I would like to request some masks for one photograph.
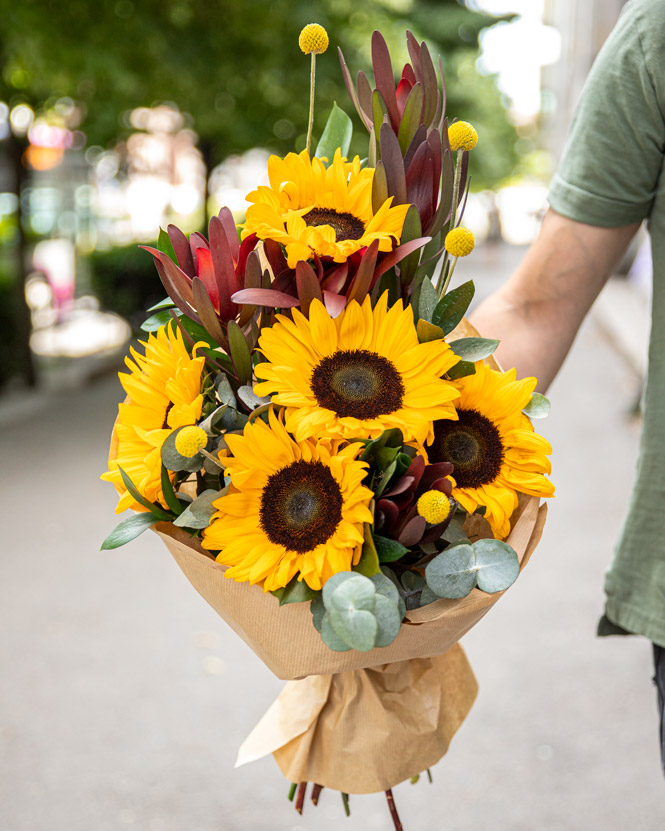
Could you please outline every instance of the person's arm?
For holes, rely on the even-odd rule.
[[[544,219],[540,233],[518,268],[505,285],[484,301],[472,315],[471,320],[482,336],[502,340],[495,356],[504,369],[516,368],[518,377],[537,376],[539,391],[544,392],[556,375],[570,348],[581,323],[609,276],[620,261],[630,241],[640,226],[639,222],[619,227],[608,228],[585,224],[565,217],[549,209]]]

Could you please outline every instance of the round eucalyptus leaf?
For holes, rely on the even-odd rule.
[[[423,577],[418,573],[414,571],[406,571],[402,574],[401,581],[406,591],[411,592],[417,591],[423,587],[425,582]]]
[[[184,510],[173,522],[179,527],[202,529],[207,527],[216,511],[213,502],[223,496],[225,491],[216,491],[209,489],[204,491],[190,504]]]
[[[376,574],[369,578],[374,584],[377,595],[385,596],[395,604],[399,604],[400,595],[393,581],[383,574]]]
[[[346,572],[339,572],[337,573],[327,580],[323,587],[322,594],[323,601],[327,609],[329,606],[330,598],[334,590],[342,583],[351,578],[357,576],[357,573],[350,571]]]
[[[364,610],[352,607],[341,610],[333,606],[327,611],[324,621],[329,620],[332,627],[339,637],[347,644],[358,651],[365,652],[370,650],[375,646],[378,629],[378,623],[372,611]],[[340,586],[336,591],[342,591],[344,587]]]
[[[427,605],[439,599],[440,599],[426,584],[421,591],[420,598],[420,607]]]
[[[326,612],[322,597],[319,593],[317,597],[312,600],[310,606],[310,610],[312,614],[313,624],[317,631],[321,632],[323,618]]]
[[[320,631],[323,642],[333,651],[340,652],[349,651],[351,648],[336,632],[332,626],[330,620],[329,616],[326,612],[322,618]]]
[[[459,599],[467,596],[476,584],[476,570],[474,550],[470,545],[460,544],[445,550],[427,564],[425,575],[427,585],[438,597],[452,599]]]
[[[487,593],[494,593],[503,591],[512,585],[519,573],[519,561],[516,553],[512,547],[506,543],[495,539],[482,539],[473,544],[473,550],[476,559],[477,577],[478,588]]]
[[[328,596],[326,603],[328,611],[350,612],[358,610],[372,612],[374,608],[376,592],[373,582],[368,578],[355,573],[352,578],[348,578],[335,588]]]
[[[394,641],[400,630],[402,618],[399,613],[397,604],[380,593],[376,598],[376,603],[374,611],[374,615],[378,627],[375,644],[376,647],[383,647],[387,646]]]

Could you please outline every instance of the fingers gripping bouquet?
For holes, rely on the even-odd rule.
[[[245,221],[238,229],[228,208],[210,221],[208,239],[170,227],[149,250],[168,296],[144,324],[148,337],[120,377],[128,397],[119,407],[106,479],[121,493],[116,512],[134,510],[106,539],[103,548],[115,548],[153,526],[193,585],[280,678],[293,679],[241,748],[239,764],[273,752],[301,811],[309,781],[315,804],[323,786],[341,791],[348,812],[348,793],[386,792],[395,827],[400,828],[391,787],[426,770],[440,759],[475,698],[477,684],[458,642],[514,581],[538,542],[546,514],[539,498],[552,496],[548,443],[534,431],[531,419],[547,413],[547,400],[534,392],[536,380],[501,371],[491,356],[498,342],[479,337],[463,317],[475,291],[471,282],[449,289],[457,258],[471,253],[474,236],[460,225],[468,186],[468,157],[478,138],[471,124],[446,119],[442,73],[439,85],[427,47],[407,32],[410,59],[397,86],[383,36],[373,33],[374,89],[362,71],[355,87],[340,51],[348,93],[369,136],[368,159],[347,159],[352,123],[336,104],[314,154],[310,154],[312,112],[306,150],[268,161],[269,184],[251,191]],[[313,23],[301,33],[300,46],[312,59],[312,102],[315,59],[329,44],[325,30]]]

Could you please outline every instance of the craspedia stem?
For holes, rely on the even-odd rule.
[[[433,783],[433,779],[432,774],[430,769],[428,767],[427,771],[426,771],[429,782],[431,785]]]
[[[316,52],[311,52],[310,92],[309,118],[306,145],[307,152],[311,157],[311,143],[313,126],[314,114],[315,88],[316,60]]]
[[[453,229],[456,223],[459,197],[459,190],[461,178],[462,159],[465,151],[462,147],[457,151],[453,190],[451,205],[451,215],[448,223],[445,227],[446,232]],[[452,275],[452,267],[444,277],[444,273],[449,262],[450,255],[447,250],[444,255],[444,263],[439,276],[439,281],[444,280],[443,286],[439,289],[439,285],[436,287],[439,292],[439,298],[443,297],[448,286]]]
[[[288,795],[288,800],[292,802],[295,796],[296,791],[298,787],[296,783],[291,783]]]
[[[389,789],[385,792],[390,812],[394,825],[395,831],[403,831],[403,827],[398,814],[391,789]]]

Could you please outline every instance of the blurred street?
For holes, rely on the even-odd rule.
[[[158,539],[149,533],[123,549],[102,553],[98,546],[114,524],[115,492],[98,478],[105,467],[107,444],[121,387],[110,375],[86,388],[52,392],[0,409],[0,452],[5,515],[0,594],[4,623],[0,641],[0,828],[10,831],[313,831],[389,829],[390,822],[383,796],[351,797],[352,818],[345,820],[339,795],[324,791],[317,809],[308,804],[300,818],[286,799],[288,786],[271,758],[234,771],[235,751],[282,686],[190,587]],[[442,762],[433,771],[434,783],[397,786],[394,796],[407,831],[663,831],[665,816],[650,645],[640,638],[596,640],[595,626],[602,609],[602,582],[632,483],[639,427],[630,414],[639,392],[639,381],[591,316],[551,392],[552,416],[536,425],[554,445],[553,478],[558,488],[542,544],[517,585],[463,641],[480,683],[479,699]],[[483,294],[506,277],[521,250],[485,247],[457,269],[455,282],[474,276]]]

